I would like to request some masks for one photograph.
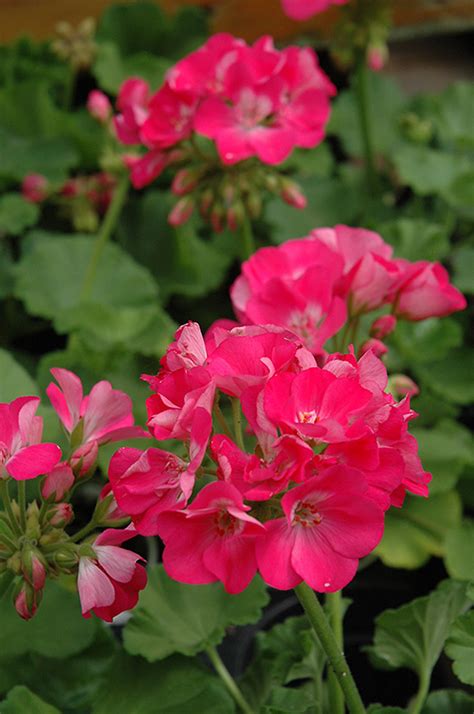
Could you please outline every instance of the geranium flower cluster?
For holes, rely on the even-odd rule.
[[[186,447],[180,455],[153,447],[145,451],[121,447],[110,462],[109,479],[119,507],[131,516],[135,529],[145,535],[160,535],[165,545],[162,563],[169,575],[177,580],[195,584],[221,581],[230,593],[244,590],[258,570],[268,585],[285,590],[295,586],[303,580],[320,593],[341,590],[355,575],[359,560],[374,549],[383,535],[384,514],[390,506],[401,506],[407,490],[426,497],[430,475],[422,469],[415,440],[408,432],[408,422],[415,417],[407,396],[398,403],[386,391],[387,375],[382,362],[369,350],[358,360],[353,353],[327,355],[319,363],[296,335],[275,325],[231,327],[218,322],[203,336],[197,323],[188,323],[179,329],[156,376],[145,376],[153,392],[147,402],[149,430],[157,440],[176,439]],[[234,427],[230,427],[219,404],[231,401]]]
[[[305,203],[295,185],[272,167],[284,161],[295,147],[309,148],[321,143],[330,111],[330,99],[336,90],[319,66],[317,56],[311,49],[292,46],[277,51],[270,37],[262,37],[251,46],[229,34],[217,34],[170,69],[162,86],[153,95],[147,83],[138,78],[130,78],[122,85],[117,100],[118,115],[113,119],[117,136],[124,145],[142,145],[148,150],[145,155],[129,155],[126,160],[134,187],[140,188],[150,183],[170,165],[177,169],[171,189],[180,199],[171,217],[171,223],[185,222],[197,204],[204,215],[234,226],[242,217],[246,208],[251,215],[258,213],[258,193],[267,189],[300,207]],[[108,121],[109,111],[106,98],[95,92],[89,104],[90,111],[102,121]]]
[[[21,190],[23,198],[29,202],[41,204],[47,201],[54,202],[60,209],[72,222],[76,230],[81,231],[93,232],[97,230],[100,217],[106,212],[117,184],[117,179],[113,174],[104,171],[98,173],[70,178],[59,184],[51,182],[44,176],[40,174],[27,174],[23,180]]]
[[[124,393],[114,389],[108,381],[98,382],[85,397],[81,381],[74,373],[62,368],[51,369],[56,382],[49,385],[47,393],[68,438],[70,454],[63,460],[60,447],[53,443],[42,443],[43,419],[35,414],[40,402],[39,397],[22,397],[0,405],[0,505],[3,500],[4,512],[0,511],[0,573],[8,571],[14,576],[13,598],[16,609],[21,617],[28,619],[34,615],[41,601],[46,579],[63,573],[76,575],[83,614],[88,617],[91,610],[109,622],[116,614],[135,605],[140,591],[146,584],[146,572],[139,562],[141,556],[118,546],[137,535],[134,528],[108,528],[93,539],[82,539],[98,527],[128,524],[130,519],[118,509],[108,484],[102,489],[90,524],[72,536],[65,529],[75,519],[70,501],[73,491],[95,472],[99,447],[106,443],[134,437],[148,437],[148,433],[134,424],[131,399]],[[26,504],[21,483],[31,479],[39,479],[39,499]],[[17,500],[11,500],[9,489],[12,482],[17,484]]]
[[[323,354],[330,338],[334,338],[333,348],[345,349],[349,341],[355,343],[362,316],[382,308],[389,307],[390,313],[376,318],[370,330],[370,339],[361,345],[361,351],[371,348],[379,357],[388,350],[383,340],[395,327],[397,319],[417,321],[436,316],[443,316],[465,308],[466,299],[449,281],[449,275],[442,265],[425,261],[412,262],[393,257],[393,249],[377,233],[364,229],[339,225],[332,228],[320,228],[313,230],[309,236],[289,241],[278,247],[270,247],[259,250],[242,265],[242,272],[231,287],[231,297],[235,313],[242,324],[272,324],[281,326],[296,334],[310,351],[317,355]]]

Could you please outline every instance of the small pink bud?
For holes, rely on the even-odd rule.
[[[194,190],[198,182],[198,175],[196,172],[189,169],[183,168],[176,173],[172,183],[171,189],[174,194],[179,196],[183,196]]]
[[[61,195],[67,198],[73,198],[80,193],[81,187],[78,179],[68,179],[62,186],[60,191]]]
[[[87,104],[87,108],[91,116],[98,121],[103,124],[107,123],[112,114],[112,106],[107,96],[99,90],[93,90],[88,94]]]
[[[127,514],[122,511],[118,505],[110,483],[107,483],[100,492],[96,508],[95,517],[98,524],[108,526],[128,518]]]
[[[214,200],[214,193],[212,189],[208,188],[201,194],[199,206],[199,210],[202,216],[205,217],[207,216]]]
[[[373,322],[369,332],[370,336],[377,339],[382,340],[387,336],[392,333],[395,328],[397,323],[397,318],[393,315],[385,315],[378,318]]]
[[[176,203],[168,216],[168,223],[175,227],[182,225],[188,221],[194,210],[195,203],[193,198],[189,196],[185,196]]]
[[[236,202],[228,208],[226,215],[228,228],[232,231],[237,230],[242,223],[244,219],[245,215],[245,208],[241,202]]]
[[[367,65],[372,71],[377,72],[381,71],[384,67],[388,59],[388,50],[385,44],[378,43],[368,47],[366,57]]]
[[[285,178],[282,185],[281,196],[285,202],[294,207],[300,209],[304,209],[307,204],[307,200],[300,188],[296,183]]]
[[[26,581],[22,583],[21,588],[16,597],[14,603],[15,608],[18,614],[25,620],[31,619],[35,614],[42,597],[42,591],[35,591]]]
[[[29,174],[23,179],[22,186],[22,195],[25,200],[35,203],[40,203],[47,198],[49,189],[49,183],[45,176],[38,174]]]
[[[70,459],[70,464],[75,475],[78,478],[85,476],[94,466],[97,458],[98,450],[98,445],[96,441],[92,441],[83,445],[76,449]]]
[[[55,504],[48,510],[49,525],[59,528],[63,528],[73,520],[74,514],[71,504],[63,502]]]
[[[404,397],[407,396],[416,396],[420,391],[418,386],[409,376],[402,374],[395,374],[390,376],[388,387],[389,391],[396,396]]]
[[[25,547],[21,554],[21,567],[24,578],[31,586],[35,591],[40,590],[44,587],[46,579],[46,571],[45,566],[41,559],[39,552],[34,550],[31,546],[25,546]]]
[[[388,352],[388,347],[380,340],[374,338],[370,338],[360,347],[359,352],[359,356],[364,354],[370,350],[379,358]]]
[[[223,229],[223,224],[224,212],[222,206],[219,204],[214,204],[209,216],[211,224],[213,229],[216,233],[220,233]]]
[[[62,462],[55,466],[53,470],[44,478],[41,488],[42,497],[47,500],[52,497],[55,502],[59,501],[63,499],[65,495],[71,488],[74,483],[74,475],[69,464]]]

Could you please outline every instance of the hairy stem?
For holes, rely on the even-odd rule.
[[[366,714],[365,708],[354,680],[344,655],[334,635],[323,609],[314,592],[307,584],[303,582],[295,588],[295,592],[310,622],[320,641],[343,692],[350,714]]]
[[[422,675],[420,679],[418,691],[415,698],[412,703],[409,709],[410,714],[420,714],[424,704],[429,692],[430,682],[430,675]]]
[[[254,253],[256,249],[253,234],[251,222],[247,214],[245,214],[242,220],[240,228],[241,252],[241,257],[242,261],[246,260]]]
[[[344,648],[343,637],[342,614],[342,593],[340,591],[332,593],[327,593],[326,598],[327,607],[329,612],[329,621],[334,634],[335,639],[341,652]],[[330,710],[332,714],[344,714],[345,710],[345,706],[344,695],[339,684],[334,670],[330,666],[328,676]]]
[[[241,710],[246,714],[256,714],[246,701],[241,691],[232,676],[227,669],[224,663],[220,657],[216,648],[211,646],[206,649],[206,652],[216,672],[219,676]]]

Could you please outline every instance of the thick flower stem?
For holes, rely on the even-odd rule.
[[[430,682],[430,676],[421,676],[419,686],[418,692],[409,709],[410,714],[420,714],[424,704],[429,692]]]
[[[295,592],[309,620],[321,643],[343,692],[350,714],[366,714],[365,708],[343,653],[332,631],[323,609],[314,592],[307,584],[303,582],[295,588]]]
[[[250,218],[245,214],[242,219],[242,222],[240,226],[241,254],[242,261],[247,260],[256,250]]]
[[[102,254],[107,243],[115,228],[127,196],[129,181],[128,176],[123,176],[115,190],[114,194],[96,238],[93,251],[87,269],[81,291],[80,298],[83,302],[89,298],[91,293]]]
[[[93,531],[97,529],[98,526],[93,519],[85,526],[71,537],[71,541],[76,543],[88,535]]]
[[[378,187],[378,179],[375,167],[375,159],[372,141],[368,84],[368,71],[364,54],[361,52],[357,62],[355,81],[361,136],[365,158],[365,162],[368,186],[371,192],[376,191]]]
[[[243,451],[245,451],[245,447],[243,438],[242,425],[242,416],[240,402],[238,398],[231,398],[232,408],[233,422],[236,442],[239,448]]]
[[[233,438],[232,432],[223,413],[217,400],[216,400],[213,407],[214,413],[219,424],[221,428],[227,436],[231,439]]]
[[[210,646],[205,650],[216,672],[219,676],[237,704],[245,714],[255,714],[254,711],[246,701],[242,693],[220,657],[215,647]]]
[[[12,529],[16,535],[23,535],[19,525],[12,508],[9,492],[8,486],[8,482],[4,479],[0,478],[0,498],[3,502],[4,508],[9,520]]]
[[[338,647],[342,652],[344,648],[343,637],[342,614],[342,593],[340,591],[326,594],[326,602],[329,615],[329,619]],[[332,714],[344,714],[345,710],[345,704],[344,695],[341,689],[336,675],[331,666],[328,674],[329,694],[330,710]]]

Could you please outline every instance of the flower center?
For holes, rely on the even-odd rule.
[[[319,421],[319,417],[314,409],[310,411],[298,411],[297,416],[299,423],[308,424],[314,424]]]
[[[214,520],[217,532],[219,536],[239,534],[243,526],[242,522],[233,516],[226,510],[221,510],[215,514],[215,518]]]
[[[305,527],[312,527],[321,523],[323,518],[317,509],[317,506],[313,503],[305,501],[301,501],[295,506],[292,522],[292,526],[299,525]]]

